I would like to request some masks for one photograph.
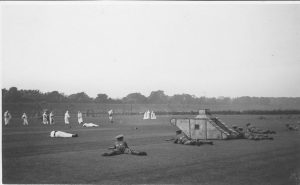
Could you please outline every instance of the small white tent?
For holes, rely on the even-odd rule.
[[[145,120],[150,119],[150,111],[148,109],[144,114],[143,120],[144,119]]]
[[[156,119],[156,115],[155,115],[154,111],[151,111],[151,119]]]

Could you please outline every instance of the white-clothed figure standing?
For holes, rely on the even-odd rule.
[[[64,117],[65,124],[69,124],[69,117],[70,119],[69,111],[67,110]]]
[[[113,110],[112,109],[108,111],[109,119],[110,123],[113,123]]]
[[[8,125],[12,117],[9,111],[7,110],[4,114],[4,119],[5,125]]]
[[[46,111],[43,113],[43,124],[48,124],[47,114]]]
[[[99,127],[99,125],[91,123],[85,123],[84,122],[83,127]]]
[[[54,118],[54,113],[51,111],[49,115],[50,123],[50,125],[55,123]]]
[[[65,138],[74,137],[78,137],[78,135],[77,134],[73,134],[61,131],[51,131],[50,136],[51,137],[60,137]]]
[[[26,113],[23,113],[22,117],[21,117],[23,121],[23,125],[28,125],[28,119]]]
[[[79,110],[78,112],[78,116],[77,114],[78,118],[78,123],[81,124],[83,123],[83,119],[82,114]]]

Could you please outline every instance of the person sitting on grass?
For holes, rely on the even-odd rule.
[[[99,127],[99,125],[92,123],[83,123],[83,127]]]
[[[73,137],[78,137],[78,134],[73,134],[61,131],[51,131],[50,136],[50,137],[54,138],[52,137],[68,138]]]
[[[136,151],[132,149],[129,148],[126,142],[125,140],[124,142],[124,137],[123,135],[119,135],[114,138],[117,140],[114,144],[114,146],[108,148],[113,151],[111,151],[107,153],[103,153],[102,156],[111,156],[123,154],[129,154],[143,156],[147,155],[147,153],[146,152],[142,152]]]
[[[175,138],[168,139],[165,141],[169,141],[174,140],[174,143],[177,144],[191,145],[195,145],[199,146],[204,144],[208,144],[213,145],[213,142],[212,141],[202,140],[197,140],[189,138],[187,135],[182,132],[182,130],[178,130],[177,129]]]

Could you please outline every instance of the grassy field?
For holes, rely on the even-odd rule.
[[[42,125],[40,120],[29,120],[29,126],[21,126],[21,120],[13,119],[11,125],[2,128],[3,183],[25,184],[51,184],[55,183],[82,184],[162,184],[235,184],[240,185],[257,184],[281,184],[286,185],[291,184],[300,185],[300,131],[290,132],[286,130],[284,124],[289,123],[297,123],[300,119],[300,115],[283,115],[269,116],[247,115],[218,115],[221,119],[229,125],[244,126],[249,122],[256,126],[273,130],[277,132],[273,140],[260,141],[240,140],[214,141],[214,145],[192,146],[177,145],[164,140],[173,136],[176,129],[169,124],[170,117],[159,115],[157,120],[142,121],[141,116],[116,116],[114,124],[109,124],[107,117],[88,118],[84,121],[100,124],[99,128],[84,128],[78,125],[75,119],[71,119],[72,128],[67,128],[63,123],[63,117],[56,117],[56,125]],[[123,134],[131,147],[137,150],[147,152],[149,156],[140,156],[124,155],[109,157],[102,157],[101,153],[106,152],[108,147],[113,143],[113,137],[119,134]],[[60,130],[78,134],[79,138],[50,138],[49,135],[51,130]]]

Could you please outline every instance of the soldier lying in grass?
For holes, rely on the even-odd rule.
[[[111,156],[123,154],[128,154],[144,156],[148,154],[146,152],[142,152],[136,151],[132,149],[129,148],[126,142],[125,140],[124,142],[124,137],[123,135],[119,135],[114,138],[117,140],[114,144],[114,146],[108,148],[113,151],[107,153],[103,153],[102,156]]]
[[[212,141],[200,140],[195,140],[190,138],[180,130],[178,130],[177,129],[175,138],[168,139],[165,141],[169,141],[174,140],[174,143],[177,144],[191,145],[195,145],[199,146],[204,144],[208,144],[213,145],[213,142]]]
[[[291,131],[297,131],[298,130],[298,126],[291,124],[286,124],[287,129]]]
[[[251,125],[251,123],[247,123],[246,126],[248,131],[252,133],[259,134],[276,134],[276,133],[275,131],[267,130],[260,129],[255,127],[256,126]]]
[[[260,140],[273,140],[273,137],[271,137],[266,134],[260,134],[254,133],[247,129],[248,130],[244,131],[243,128],[235,126],[232,127],[238,134],[236,138],[237,139],[242,139],[257,140],[255,141]]]

